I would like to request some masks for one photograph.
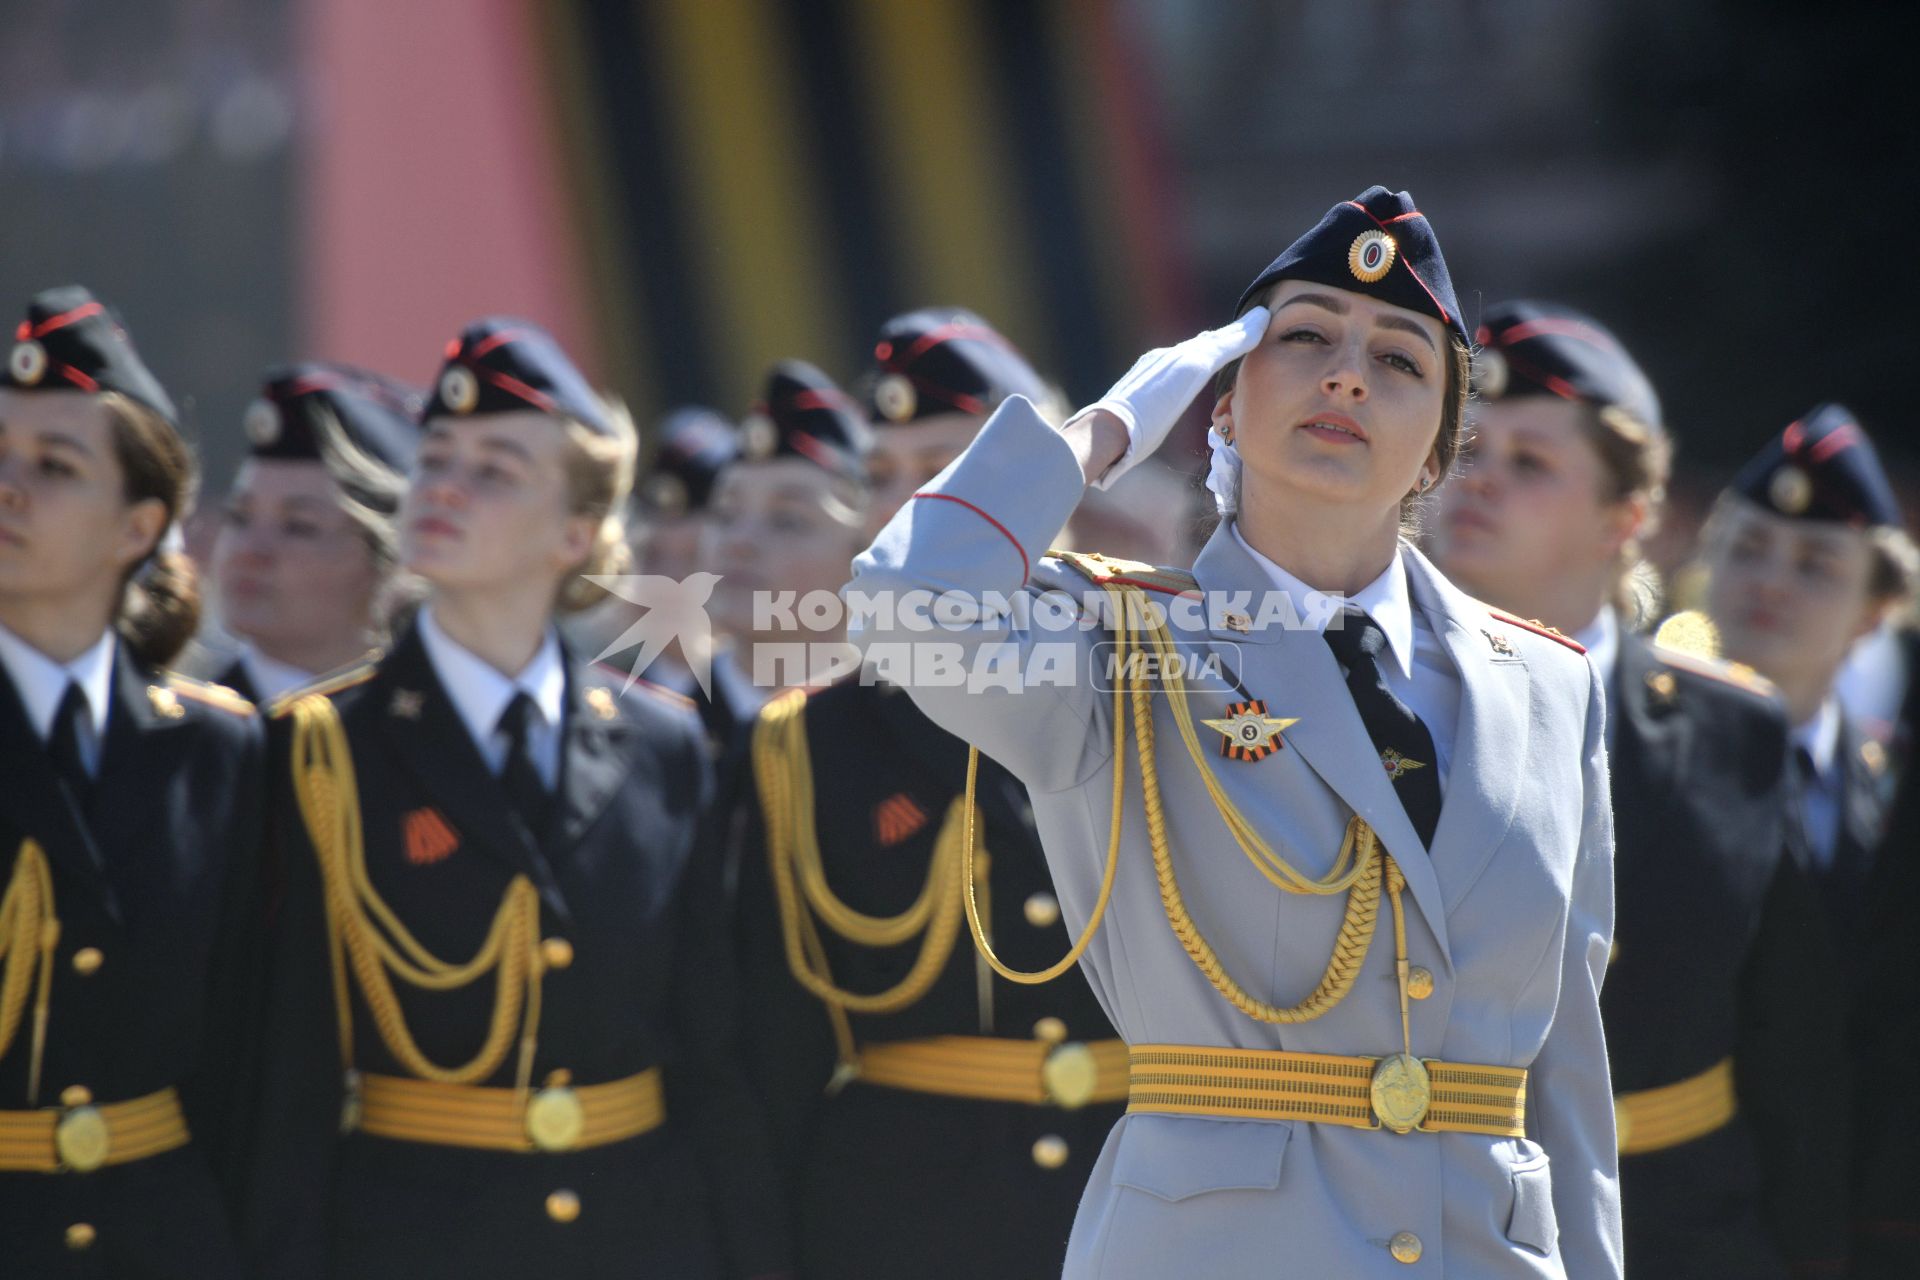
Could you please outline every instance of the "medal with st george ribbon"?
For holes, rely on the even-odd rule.
[[[1229,704],[1225,718],[1205,719],[1203,723],[1223,734],[1221,752],[1226,758],[1249,761],[1258,761],[1285,746],[1280,732],[1298,722],[1298,717],[1285,718],[1269,716],[1263,699],[1251,700]]]

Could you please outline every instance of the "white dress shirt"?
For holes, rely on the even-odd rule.
[[[1349,598],[1316,591],[1248,544],[1234,523],[1233,534],[1249,555],[1265,570],[1276,587],[1293,601],[1297,617],[1316,624],[1323,635],[1327,622],[1349,605],[1364,610],[1384,632],[1390,658],[1382,668],[1387,688],[1420,718],[1434,741],[1437,769],[1444,792],[1462,697],[1460,675],[1422,611],[1412,605],[1401,551],[1397,550],[1386,571]]]
[[[258,696],[257,702],[263,707],[293,689],[312,681],[315,674],[274,659],[262,653],[250,643],[242,642],[238,658]]]
[[[1815,870],[1824,872],[1832,867],[1838,839],[1843,780],[1839,751],[1841,732],[1841,709],[1836,697],[1830,695],[1810,719],[1793,729],[1791,739],[1796,754],[1804,748],[1812,763],[1811,776],[1804,777],[1798,791],[1799,814]]]
[[[79,748],[88,773],[96,772],[108,720],[117,642],[110,628],[88,649],[64,665],[48,657],[5,628],[0,626],[0,660],[21,699],[29,721],[43,743],[49,740],[60,704],[70,683],[78,683],[87,701],[91,735],[84,735]]]
[[[489,768],[497,774],[503,770],[510,745],[508,735],[500,731],[499,720],[518,691],[528,693],[538,714],[530,722],[528,731],[531,754],[549,791],[556,786],[560,768],[561,726],[565,699],[566,675],[556,634],[550,628],[535,655],[521,671],[510,678],[451,639],[436,622],[430,605],[421,609],[417,625],[430,662]]]

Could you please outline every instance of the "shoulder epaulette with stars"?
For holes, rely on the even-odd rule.
[[[168,671],[164,673],[164,689],[179,697],[184,697],[235,715],[246,717],[256,714],[256,706],[236,691],[225,686],[189,677],[176,672]]]
[[[1045,554],[1071,567],[1098,584],[1104,585],[1110,582],[1136,586],[1166,594],[1179,595],[1197,591],[1197,581],[1190,571],[1171,567],[1162,567],[1093,552],[1050,550]]]
[[[316,677],[312,681],[288,691],[268,705],[267,713],[270,718],[278,718],[284,715],[298,699],[311,694],[328,696],[370,680],[376,672],[376,663],[369,658]]]
[[[698,711],[697,701],[688,695],[644,678],[633,678],[630,685],[627,684],[629,677],[627,672],[604,662],[597,662],[591,665],[600,674],[627,686],[621,693],[632,692],[648,695],[665,704],[681,711]]]
[[[1777,691],[1773,683],[1748,665],[1672,649],[1656,644],[1652,648],[1654,655],[1667,666],[1740,688],[1764,696],[1773,696]]]
[[[1498,609],[1488,608],[1489,615],[1499,621],[1513,625],[1555,641],[1579,654],[1585,654],[1586,650],[1584,646],[1564,633],[1535,619],[1523,619]]]

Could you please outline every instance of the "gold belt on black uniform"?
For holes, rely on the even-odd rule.
[[[1677,1146],[1712,1133],[1728,1124],[1737,1112],[1732,1059],[1726,1058],[1700,1074],[1673,1084],[1615,1096],[1618,1150],[1624,1155],[1644,1154]]]
[[[186,1145],[191,1138],[176,1090],[169,1088],[129,1101],[96,1105],[90,1102],[29,1111],[0,1111],[0,1172],[82,1173],[152,1157]]]
[[[660,1072],[657,1067],[620,1080],[576,1087],[556,1080],[537,1090],[461,1085],[374,1074],[357,1074],[351,1079],[347,1127],[374,1136],[405,1142],[516,1152],[576,1150],[610,1144],[645,1134],[665,1122],[665,1106]]]
[[[953,1035],[869,1045],[859,1050],[857,1078],[867,1083],[896,1089],[972,1099],[1077,1108],[1091,1103],[1120,1101],[1127,1096],[1127,1046],[1120,1040],[1052,1043],[1045,1040]]]

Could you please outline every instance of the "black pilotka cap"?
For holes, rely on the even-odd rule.
[[[474,322],[446,347],[446,359],[436,379],[433,395],[424,408],[423,418],[516,412],[532,410],[576,421],[599,436],[617,435],[607,405],[548,333],[526,320],[491,316]]]
[[[718,475],[740,455],[739,430],[719,411],[702,406],[684,406],[669,413],[658,427],[659,440],[647,476],[635,489],[645,506],[656,514],[672,517],[698,512],[708,504]]]
[[[144,405],[178,430],[179,418],[174,403],[142,360],[116,316],[84,287],[73,285],[44,290],[30,301],[26,316],[16,329],[2,385],[18,390],[77,390],[89,393],[120,393]]]
[[[1618,407],[1649,426],[1662,426],[1660,403],[1650,381],[1615,336],[1597,321],[1568,307],[1533,301],[1507,301],[1488,307],[1476,335],[1473,382],[1476,395],[1485,400],[1545,394],[1602,407]]]
[[[247,409],[243,424],[252,458],[325,462],[325,435],[334,423],[345,443],[395,474],[404,474],[412,465],[420,434],[418,421],[424,397],[419,390],[382,375],[343,364],[308,362],[269,370],[260,397]]]
[[[1264,289],[1281,280],[1300,279],[1364,294],[1384,302],[1439,319],[1464,345],[1469,340],[1447,267],[1433,229],[1407,192],[1394,193],[1374,185],[1354,199],[1334,206],[1316,226],[1285,249],[1242,293],[1235,315],[1245,312]]]
[[[838,387],[826,374],[806,362],[787,360],[774,365],[767,377],[763,399],[753,407],[741,426],[741,460],[751,462],[789,456],[804,458],[836,475],[864,483],[866,478],[866,456],[871,447],[872,432],[860,405]]]
[[[1784,517],[1844,523],[1853,527],[1902,526],[1903,520],[1896,496],[1868,435],[1843,405],[1828,403],[1816,407],[1773,439],[1735,475],[1731,490]]]
[[[925,417],[953,413],[987,415],[1010,396],[1023,395],[1036,404],[1044,404],[1051,394],[1044,380],[1012,343],[973,313],[958,308],[928,308],[897,316],[884,326],[875,347],[875,366],[865,395],[874,421],[880,424],[905,424]]]

